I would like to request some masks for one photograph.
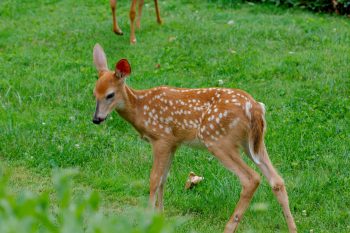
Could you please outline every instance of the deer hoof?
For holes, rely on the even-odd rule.
[[[136,44],[136,38],[131,38],[130,41],[131,46],[132,45]]]
[[[119,29],[115,29],[113,30],[115,34],[119,35],[123,35],[123,32]]]

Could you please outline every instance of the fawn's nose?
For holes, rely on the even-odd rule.
[[[94,117],[93,120],[94,125],[95,124],[99,124],[104,121],[104,119],[99,117]]]

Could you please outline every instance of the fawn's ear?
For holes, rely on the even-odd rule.
[[[108,68],[106,56],[104,52],[102,47],[98,44],[97,43],[94,47],[93,52],[93,57],[94,63],[98,72],[101,73],[109,70],[108,69]]]
[[[129,63],[126,59],[120,59],[122,60],[118,61],[115,67],[115,74],[117,78],[123,78],[129,76],[131,73],[131,67]]]

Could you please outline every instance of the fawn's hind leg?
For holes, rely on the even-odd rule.
[[[263,143],[259,155],[259,159],[258,164],[252,159],[261,170],[264,175],[267,179],[277,199],[283,210],[284,216],[288,226],[289,232],[293,233],[297,232],[296,226],[292,215],[290,210],[288,196],[283,179],[278,173],[272,164],[267,153],[266,147]],[[247,154],[249,155],[249,150],[245,149]]]
[[[247,165],[240,156],[239,152],[238,147],[233,147],[233,150],[229,151],[219,146],[213,146],[208,148],[223,164],[229,170],[237,175],[240,181],[242,188],[239,200],[236,206],[233,214],[227,223],[225,229],[224,233],[231,233],[236,231],[239,223],[241,220],[256,190],[260,183],[260,175]]]

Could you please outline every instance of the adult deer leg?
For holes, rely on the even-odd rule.
[[[236,206],[233,214],[227,223],[225,229],[224,233],[232,233],[236,231],[239,223],[241,220],[245,211],[249,205],[250,202],[256,190],[260,183],[260,175],[247,165],[240,156],[238,149],[236,148],[232,151],[225,150],[218,147],[214,148],[208,148],[223,164],[226,168],[235,173],[238,177],[242,186],[240,198]]]
[[[139,0],[138,8],[138,12],[136,24],[137,29],[140,29],[140,26],[142,14],[142,8],[144,4],[144,0]]]
[[[134,26],[134,22],[136,15],[136,4],[137,0],[132,0],[129,16],[130,18],[130,42],[131,44],[135,44],[136,43],[135,30]]]
[[[164,187],[167,177],[168,172],[172,161],[173,155],[175,153],[176,147],[165,142],[161,141],[157,141],[152,143],[153,151],[153,164],[150,177],[150,196],[149,203],[152,208],[157,207],[157,209],[162,210],[163,208],[163,193]],[[158,200],[155,199],[158,191]]]
[[[123,35],[123,33],[121,29],[119,28],[116,17],[116,0],[110,0],[110,4],[112,12],[113,24],[113,31],[118,35]]]
[[[160,17],[160,13],[158,5],[158,0],[154,0],[155,2],[155,7],[157,19],[158,24],[162,24],[162,21]]]

